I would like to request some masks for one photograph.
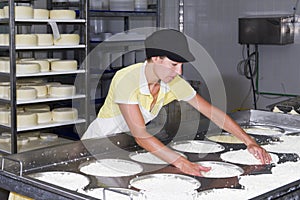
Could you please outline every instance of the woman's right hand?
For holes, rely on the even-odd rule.
[[[186,174],[187,174],[195,176],[203,176],[201,172],[207,172],[212,168],[210,167],[205,167],[200,165],[196,163],[191,162],[185,158],[184,157],[180,157],[172,164],[182,172]]]

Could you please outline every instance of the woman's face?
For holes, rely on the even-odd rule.
[[[174,61],[171,60],[166,57],[155,57],[155,59],[153,59],[154,65],[154,71],[157,77],[162,81],[166,83],[167,83],[173,80],[177,75],[181,75],[182,73],[182,63],[181,63]]]

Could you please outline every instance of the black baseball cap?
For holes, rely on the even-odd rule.
[[[163,29],[155,32],[148,36],[145,41],[145,45],[146,57],[148,58],[156,56],[165,56],[169,58],[170,60],[183,63],[188,62],[194,61],[196,59],[195,58],[191,52],[190,52],[186,36],[184,34],[177,30],[171,29]]]

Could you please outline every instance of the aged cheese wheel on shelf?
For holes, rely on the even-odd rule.
[[[45,59],[40,59],[42,60],[37,60],[23,61],[19,62],[22,63],[38,63],[40,66],[40,72],[46,72],[50,71],[50,63],[49,61]]]
[[[0,85],[0,98],[2,98],[6,99],[10,96],[8,96],[9,94],[10,86],[9,85]]]
[[[23,134],[19,136],[21,137],[25,137],[29,139],[29,141],[38,140],[40,137],[40,131],[30,131],[32,132],[21,133]]]
[[[52,121],[52,112],[50,111],[35,111],[34,113],[38,114],[37,115],[37,120],[38,124],[42,124],[49,123]]]
[[[38,46],[52,46],[53,44],[53,35],[51,34],[36,34],[38,39]]]
[[[33,19],[33,8],[29,6],[15,6],[15,18],[18,19]],[[9,8],[8,6],[4,6],[4,14],[7,19],[9,16]]]
[[[47,82],[45,83],[48,89],[48,95],[50,95],[50,87],[55,86],[63,85],[59,82]]]
[[[46,111],[50,111],[50,106],[46,104],[39,104],[35,105],[28,105],[24,107],[24,110],[27,111],[31,112]]]
[[[40,64],[36,63],[27,62],[25,63],[17,63],[16,66],[16,73],[19,74],[26,74],[39,73],[40,71]]]
[[[9,45],[9,34],[0,34],[0,45],[5,46]]]
[[[23,88],[18,88],[16,91],[17,100],[32,100],[37,98],[37,90],[35,88],[25,87],[21,87]]]
[[[27,86],[24,87],[28,87],[33,88],[37,90],[37,97],[39,97],[43,98],[47,96],[48,94],[48,90],[46,85],[42,83],[40,84],[31,84]]]
[[[70,97],[75,95],[76,91],[76,89],[74,85],[70,85],[62,84],[63,85],[50,86],[49,91],[49,95],[52,97]]]
[[[58,19],[71,20],[76,18],[76,12],[73,10],[68,10],[62,9],[60,10],[50,10],[50,19]]]
[[[76,60],[57,60],[59,61],[55,61],[51,62],[51,71],[72,71],[77,70],[77,66],[78,64]]]
[[[60,34],[60,38],[55,40],[54,41],[54,45],[69,46],[75,45],[79,45],[80,41],[80,37],[79,34]]]
[[[38,124],[37,121],[37,115],[35,113],[29,112],[18,112],[17,115],[17,127],[19,128],[28,127],[32,127],[37,125]],[[9,115],[9,124],[11,124],[11,118]]]
[[[5,18],[4,9],[0,9],[0,19],[1,19]]]
[[[33,9],[33,18],[36,19],[49,19],[49,10],[45,9]]]
[[[51,140],[59,138],[57,137],[59,136],[53,133],[41,133],[40,136],[41,139],[46,140]]]
[[[9,109],[0,109],[0,124],[8,124],[9,123],[9,119],[10,111]]]
[[[16,37],[16,46],[21,47],[34,46],[38,46],[38,38],[36,34],[17,34]]]
[[[54,122],[61,122],[72,121],[78,119],[78,112],[76,108],[57,108],[52,110],[52,118]]]

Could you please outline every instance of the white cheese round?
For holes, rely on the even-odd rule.
[[[77,66],[78,64],[76,60],[57,60],[59,61],[55,61],[51,62],[51,71],[72,71],[77,70]]]
[[[18,88],[16,91],[17,100],[32,100],[37,98],[37,90],[35,88],[25,87],[27,88],[23,87],[25,88]]]
[[[42,60],[35,60],[25,61],[21,61],[21,63],[38,63],[40,66],[40,72],[46,72],[50,71],[50,63],[49,61],[45,59],[40,59]]]
[[[75,45],[79,45],[80,41],[80,36],[77,34],[61,34],[59,39],[54,40],[54,45],[69,46]]]
[[[70,85],[62,84],[63,85],[50,86],[49,89],[49,95],[52,97],[70,97],[75,95],[76,91],[76,89],[74,85]]]
[[[0,143],[6,143],[10,142],[11,137],[9,136],[4,136],[0,135]]]
[[[52,46],[53,44],[53,35],[51,34],[36,34],[37,36],[38,42],[38,46]]]
[[[38,73],[40,72],[40,68],[41,68],[39,64],[37,63],[25,62],[27,63],[17,63],[16,66],[16,73],[19,74],[27,74]]]
[[[33,8],[29,6],[15,6],[15,18],[18,19],[33,19]],[[9,18],[9,8],[8,6],[4,6],[4,14],[6,18]]]
[[[0,9],[0,19],[1,19],[5,18],[4,9]]]
[[[29,112],[20,112],[18,113],[17,114],[17,126],[18,128],[23,127],[29,127],[36,126],[37,124],[37,115],[35,113]],[[9,117],[9,124],[11,124],[11,117]]]
[[[52,112],[50,111],[35,111],[37,112],[33,112],[37,114],[37,120],[38,124],[42,124],[49,123],[52,121]]]
[[[63,10],[50,10],[50,19],[75,19],[76,17],[76,12],[73,10],[67,10],[61,9]]]
[[[36,89],[37,93],[37,97],[41,97],[43,98],[47,96],[48,94],[48,90],[46,85],[44,84],[31,84],[25,87],[28,87]]]
[[[40,136],[41,139],[46,140],[53,140],[58,138],[58,135],[53,133],[41,133]]]
[[[60,122],[73,121],[77,119],[78,119],[78,112],[76,108],[57,108],[52,110],[52,118],[54,122]]]
[[[45,9],[34,9],[33,12],[33,18],[36,19],[49,19],[49,10]]]
[[[16,46],[20,47],[33,46],[38,46],[38,38],[36,34],[17,34],[16,37]]]

